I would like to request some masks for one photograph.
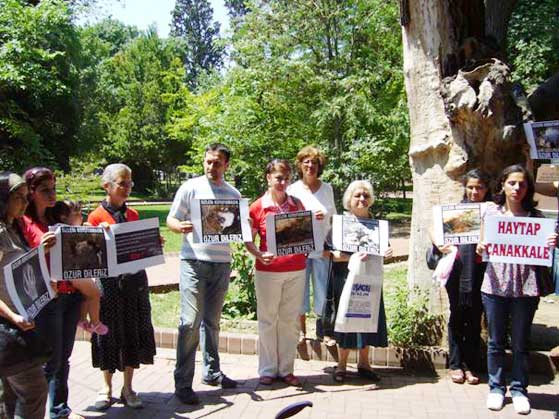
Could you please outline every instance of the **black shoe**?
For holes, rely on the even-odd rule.
[[[376,382],[380,381],[381,379],[377,374],[370,370],[365,368],[358,368],[358,375],[363,378],[367,379],[371,381]]]
[[[203,379],[202,378],[202,383],[207,385],[214,386],[220,386],[224,389],[229,389],[236,388],[238,384],[236,381],[229,378],[224,374],[222,374],[217,378],[213,380]]]
[[[192,389],[193,388],[183,388],[185,389],[177,390],[175,391],[175,395],[182,403],[190,405],[196,405],[200,403],[200,400],[197,395]]]

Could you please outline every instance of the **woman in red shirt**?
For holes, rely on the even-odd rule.
[[[259,249],[252,242],[246,244],[248,251],[256,257],[255,283],[259,336],[259,375],[261,384],[270,385],[277,376],[288,385],[300,386],[300,381],[293,373],[299,329],[298,315],[303,299],[305,280],[306,255],[298,254],[283,256],[275,256],[267,250],[266,216],[270,214],[286,213],[304,210],[303,204],[296,198],[287,194],[286,190],[291,178],[291,169],[288,160],[273,159],[266,167],[267,192],[250,206],[250,217],[252,221],[253,234],[260,237]]]
[[[110,328],[106,335],[92,335],[92,356],[93,366],[103,370],[104,384],[98,395],[94,406],[99,410],[104,410],[110,407],[112,400],[112,378],[115,370],[124,371],[124,382],[120,396],[123,403],[131,408],[137,409],[143,406],[142,401],[133,390],[132,385],[133,371],[141,364],[152,364],[155,353],[154,331],[151,321],[151,311],[147,276],[144,269],[133,274],[127,274],[112,278],[101,278],[99,282],[102,293],[100,304],[100,320]],[[105,168],[102,178],[104,188],[107,193],[106,199],[88,216],[88,221],[92,226],[120,223],[140,220],[137,210],[127,207],[126,202],[134,185],[130,168],[123,164],[111,164]]]
[[[53,348],[53,355],[44,368],[45,375],[49,386],[49,414],[51,419],[67,418],[78,419],[83,417],[73,412],[68,405],[68,390],[69,360],[73,349],[77,324],[79,320],[82,295],[73,287],[69,281],[57,281],[57,288],[58,297],[52,300],[41,310],[36,319],[37,330]],[[55,242],[54,233],[48,231],[49,225],[55,224],[50,212],[56,201],[56,179],[54,174],[50,169],[42,167],[36,167],[26,171],[24,176],[28,189],[28,199],[29,203],[22,224],[23,234],[29,246],[33,248],[38,246],[41,242]]]

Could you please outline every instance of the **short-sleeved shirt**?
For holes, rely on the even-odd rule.
[[[201,176],[189,180],[182,185],[178,190],[175,196],[170,210],[169,215],[181,221],[190,221],[191,217],[192,199],[237,199],[241,198],[240,192],[230,184],[224,181],[219,185],[212,182],[205,176]],[[212,262],[230,263],[231,259],[231,254],[230,245],[226,243],[211,244],[199,243],[193,243],[193,233],[183,235],[180,259],[198,260]]]
[[[319,234],[320,240],[324,241],[331,225],[331,219],[333,215],[338,213],[337,212],[335,205],[333,190],[331,185],[322,181],[320,187],[314,194],[301,180],[300,180],[290,185],[287,190],[288,194],[294,196],[304,203],[305,209],[315,211],[321,210],[324,214],[324,218],[321,220],[316,220],[320,229]],[[308,258],[322,258],[322,251],[318,250],[309,254]]]
[[[534,297],[540,295],[536,277],[538,267],[533,265],[493,262],[488,262],[484,276],[481,289],[483,293],[504,297],[512,298],[525,297]],[[487,208],[483,216],[484,222],[487,217],[494,216],[505,216],[505,208],[488,202]]]
[[[266,219],[267,215],[272,214],[294,212],[305,209],[302,203],[298,200],[288,195],[287,199],[282,205],[278,206],[274,203],[267,191],[264,195],[251,204],[249,211],[250,217],[253,223],[253,230],[255,229],[260,238],[259,250],[263,252],[267,251],[266,234]],[[276,256],[268,266],[257,260],[255,266],[256,270],[267,272],[291,272],[305,269],[306,265],[306,256],[302,254],[294,254],[296,255]]]

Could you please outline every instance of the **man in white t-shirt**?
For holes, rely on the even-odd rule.
[[[174,372],[175,384],[175,394],[184,404],[198,404],[200,400],[192,388],[195,363],[195,355],[199,342],[203,355],[203,383],[224,388],[234,388],[238,383],[224,375],[220,368],[218,349],[219,339],[219,323],[225,297],[229,285],[231,268],[231,252],[229,244],[202,244],[193,242],[191,215],[192,199],[237,199],[241,197],[239,191],[224,180],[224,175],[229,165],[230,152],[223,144],[211,144],[206,147],[203,165],[205,175],[186,181],[177,191],[167,219],[167,225],[171,231],[183,234],[183,242],[180,255],[180,298],[181,306],[176,367]]]

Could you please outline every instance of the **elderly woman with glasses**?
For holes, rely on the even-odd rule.
[[[45,373],[49,388],[49,418],[54,419],[67,418],[78,419],[82,417],[71,410],[68,404],[68,379],[70,367],[69,360],[73,349],[77,324],[79,320],[82,295],[72,285],[69,281],[57,281],[57,288],[58,298],[54,299],[45,306],[36,318],[37,330],[53,348],[53,355],[43,368]],[[52,209],[56,203],[56,178],[52,170],[44,167],[36,167],[25,171],[24,176],[28,190],[28,199],[29,203],[22,221],[23,234],[29,246],[33,248],[46,241],[51,245],[55,242],[54,233],[48,231],[49,226],[56,224],[52,214]]]
[[[104,410],[110,407],[112,400],[112,378],[115,370],[124,371],[124,382],[120,397],[122,402],[130,408],[137,409],[143,407],[142,401],[133,390],[132,383],[134,369],[139,368],[140,364],[152,364],[155,353],[154,331],[152,326],[148,284],[146,272],[142,270],[136,273],[121,275],[115,278],[101,278],[99,281],[102,293],[100,308],[100,320],[110,328],[106,335],[92,335],[92,356],[93,366],[103,370],[104,385],[98,394],[95,404],[96,409]],[[102,177],[103,187],[107,194],[105,199],[88,217],[88,223],[94,226],[101,225],[106,227],[111,224],[140,220],[137,210],[127,207],[126,202],[134,185],[130,168],[123,164],[111,164],[105,168]]]
[[[360,377],[373,381],[379,381],[380,377],[373,371],[369,359],[369,346],[384,347],[388,345],[386,317],[382,295],[380,301],[377,333],[345,333],[335,332],[335,338],[338,345],[338,364],[334,371],[333,379],[337,382],[344,382],[346,377],[346,367],[349,354],[352,349],[358,350],[358,359],[357,370]],[[370,209],[374,202],[373,188],[369,181],[362,180],[356,180],[349,185],[343,195],[343,206],[347,210],[346,214],[361,218],[371,218]],[[328,284],[327,298],[334,298],[336,313],[347,277],[349,276],[348,265],[350,254],[336,250],[326,250],[324,255],[332,258],[332,273],[330,277],[332,284]],[[392,257],[392,249],[389,248],[383,256],[387,258]],[[364,261],[371,256],[363,253],[358,256]],[[331,243],[331,235],[328,236],[326,247],[332,248]]]

